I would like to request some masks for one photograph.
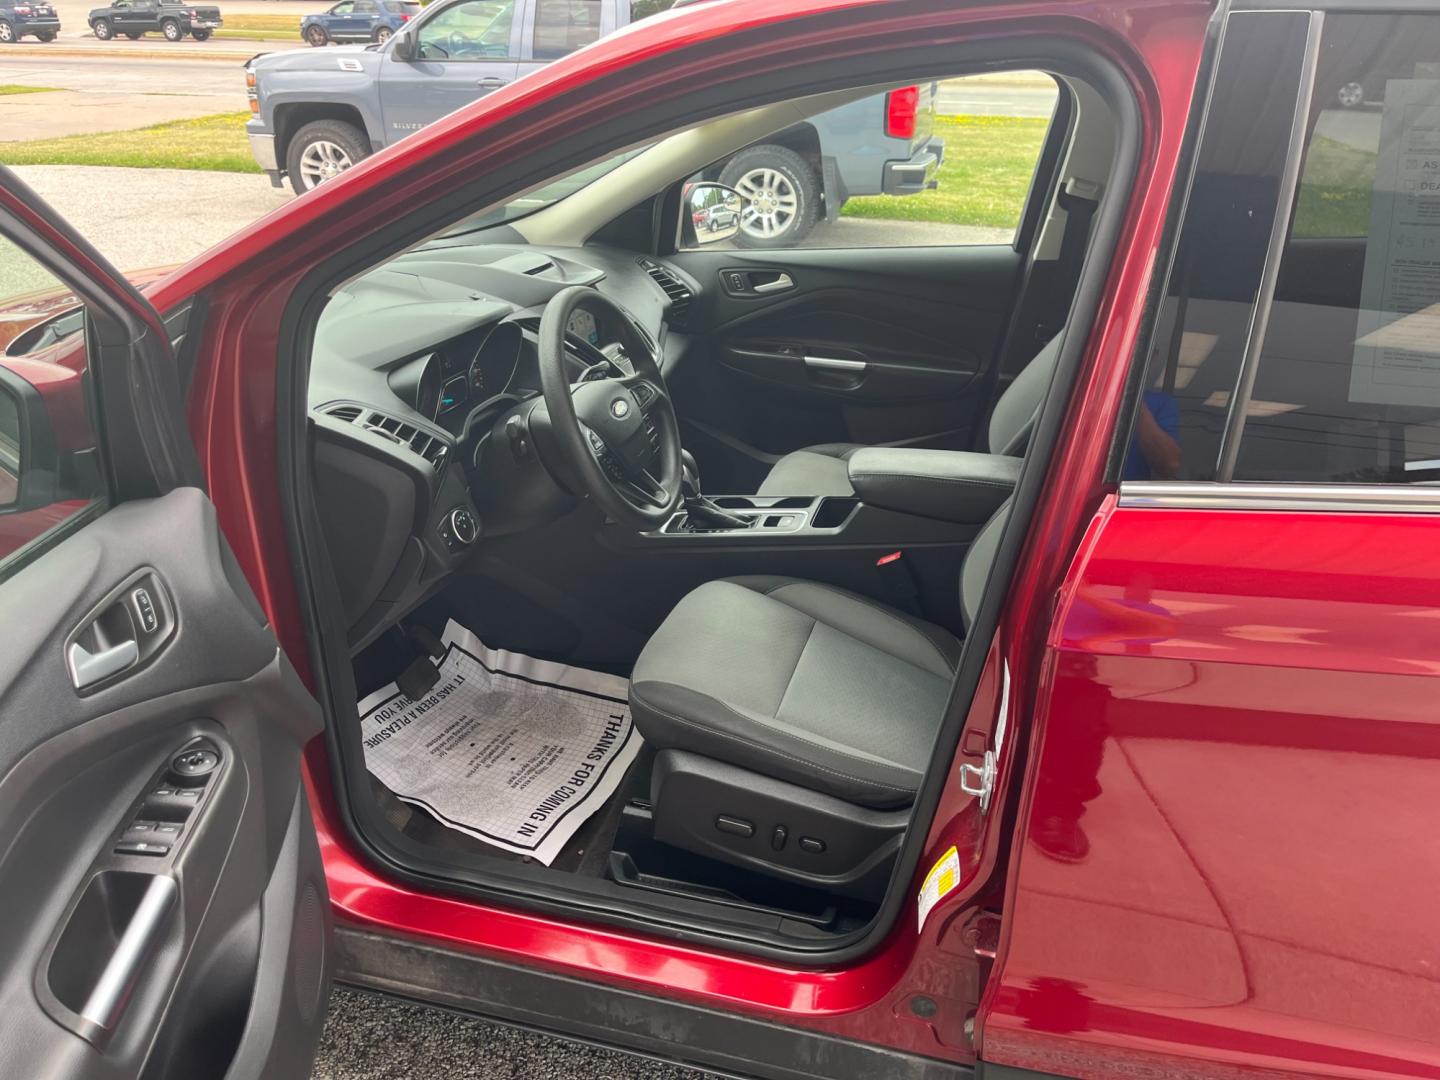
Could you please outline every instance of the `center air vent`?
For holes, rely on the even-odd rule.
[[[326,415],[345,423],[351,423],[406,448],[430,463],[437,472],[442,469],[450,447],[445,440],[412,424],[375,410],[369,410],[355,404],[345,403],[328,407],[324,411]]]
[[[640,259],[639,263],[646,272],[660,287],[670,301],[669,316],[668,321],[677,328],[683,328],[686,324],[689,309],[693,296],[693,291],[663,265],[648,259]]]

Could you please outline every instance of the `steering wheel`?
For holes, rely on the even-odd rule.
[[[558,292],[547,304],[539,328],[539,372],[544,401],[558,449],[588,495],[615,521],[646,531],[661,527],[680,505],[682,466],[678,425],[653,349],[628,312],[590,286],[572,286]],[[581,308],[597,316],[597,322],[620,333],[620,345],[635,368],[635,374],[588,379],[572,385],[572,372],[566,348],[566,331],[573,313]]]
[[[448,55],[458,55],[464,52],[472,43],[472,39],[458,29],[451,32],[448,38]]]

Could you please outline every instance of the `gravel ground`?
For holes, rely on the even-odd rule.
[[[334,993],[312,1080],[553,1080],[704,1080],[709,1074],[615,1051],[607,1050],[367,994],[338,989]]]

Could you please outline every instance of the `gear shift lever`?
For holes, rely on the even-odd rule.
[[[720,507],[701,493],[698,469],[695,459],[688,451],[681,450],[682,472],[681,489],[684,506],[692,525],[714,529],[745,529],[751,526],[753,520],[732,513]]]

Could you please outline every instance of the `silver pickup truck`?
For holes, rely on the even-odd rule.
[[[619,28],[674,6],[675,0],[440,0],[383,44],[264,54],[247,62],[246,75],[252,117],[246,126],[253,155],[277,187],[286,175],[299,194],[444,115]],[[880,194],[910,195],[933,187],[945,146],[932,132],[936,84],[903,87],[837,108],[737,152],[710,177],[737,189],[759,212],[746,213],[739,240],[748,247],[785,247],[802,240],[820,219],[833,220],[849,197]]]

